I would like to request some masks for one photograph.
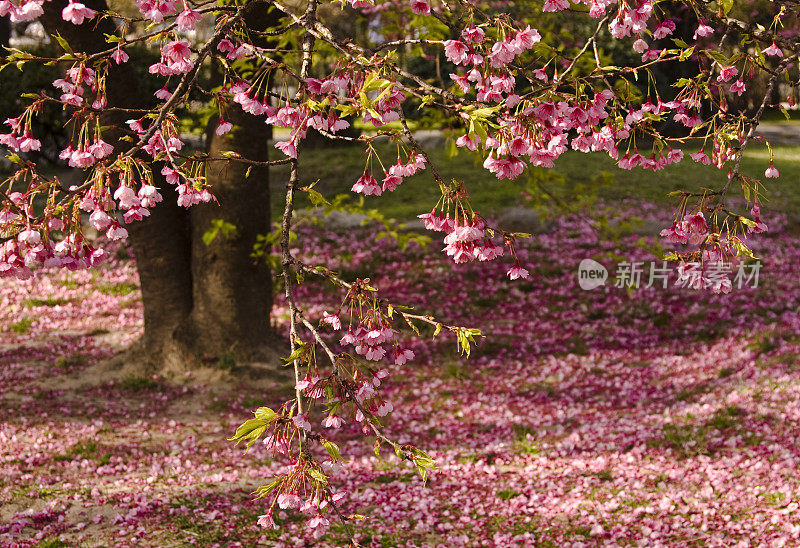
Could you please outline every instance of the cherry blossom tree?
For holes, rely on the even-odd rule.
[[[374,441],[376,454],[388,449],[414,465],[423,477],[436,464],[421,448],[396,442],[384,427],[384,418],[396,410],[380,395],[381,382],[392,374],[392,365],[415,359],[398,336],[400,328],[450,333],[467,356],[480,330],[448,324],[385,299],[369,279],[343,279],[327,265],[305,262],[291,243],[296,196],[306,194],[315,205],[334,207],[327,197],[299,182],[304,141],[312,129],[331,140],[348,141],[364,149],[364,172],[352,185],[352,193],[387,198],[411,176],[425,172],[442,196],[419,216],[428,230],[440,233],[444,252],[455,262],[506,261],[509,280],[530,278],[529,266],[517,260],[516,241],[531,235],[510,232],[482,217],[467,188],[433,163],[408,123],[419,110],[435,113],[458,147],[480,155],[484,168],[503,184],[531,167],[551,168],[568,149],[606,154],[622,169],[660,169],[683,160],[716,165],[720,178],[694,190],[675,192],[676,214],[661,236],[684,247],[668,256],[695,288],[725,293],[732,287],[727,277],[704,275],[721,262],[737,262],[752,257],[746,238],[768,230],[759,215],[765,189],[758,177],[740,172],[742,153],[755,139],[759,122],[778,97],[793,106],[797,91],[797,8],[794,2],[776,2],[768,24],[734,17],[743,10],[732,1],[548,0],[511,6],[456,0],[366,1],[324,6],[318,2],[137,0],[138,16],[114,13],[103,0],[0,0],[0,14],[15,22],[39,21],[64,53],[51,59],[11,48],[2,67],[8,73],[29,63],[51,63],[64,70],[49,90],[30,90],[27,109],[7,121],[1,142],[18,168],[0,187],[0,274],[26,279],[36,268],[89,268],[104,260],[106,242],[131,237],[142,283],[146,330],[142,348],[167,360],[182,360],[192,351],[217,353],[235,344],[270,350],[279,338],[268,330],[272,291],[265,263],[254,266],[249,254],[258,235],[270,233],[268,167],[289,166],[284,209],[277,231],[263,240],[277,248],[279,274],[289,313],[289,361],[295,371],[296,395],[277,409],[259,407],[231,438],[250,446],[260,440],[289,463],[284,474],[258,490],[266,505],[259,523],[272,527],[275,508],[305,513],[309,527],[322,534],[334,517],[351,533],[356,517],[344,514],[327,474],[342,461],[331,432],[351,422]],[[84,173],[84,182],[67,187],[42,172],[30,156],[42,146],[31,123],[47,104],[58,104],[69,114],[72,139],[60,159]],[[340,307],[314,318],[296,298],[295,288],[310,276],[325,278],[342,293]],[[189,150],[180,131],[180,117],[198,101],[214,109],[207,152]],[[144,97],[129,55],[139,46],[159,52],[146,77],[160,83],[154,97]],[[365,31],[352,38],[336,30],[331,7],[363,20]],[[565,44],[557,30],[562,21],[578,21],[585,32]],[[739,99],[754,81],[767,82],[753,109]],[[381,158],[375,143],[387,139],[396,144],[397,157]],[[409,68],[408,56],[429,61],[433,74],[424,75]],[[631,62],[616,65],[607,45],[625,49]],[[269,157],[266,141],[272,127],[285,130]],[[357,120],[371,129],[358,136],[342,134]],[[208,40],[196,39],[203,20],[213,25]],[[105,237],[91,241],[85,234],[85,221]],[[773,161],[763,176],[779,177]],[[683,74],[665,87],[664,76]],[[675,36],[678,25],[692,33]],[[200,75],[212,71],[210,85]]]

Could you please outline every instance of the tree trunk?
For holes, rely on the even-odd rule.
[[[119,366],[137,362],[144,372],[167,371],[176,373],[204,365],[232,365],[229,359],[268,361],[271,369],[275,370],[280,341],[270,328],[269,318],[272,302],[271,275],[264,261],[257,262],[250,257],[257,235],[269,232],[269,193],[267,168],[254,168],[245,181],[246,166],[239,163],[219,162],[208,168],[208,179],[220,203],[195,206],[188,210],[177,205],[175,190],[160,177],[160,164],[153,167],[154,182],[162,191],[165,201],[152,208],[150,218],[127,225],[137,264],[144,307],[144,336],[127,352],[113,361]],[[40,20],[49,34],[60,33],[75,51],[91,53],[107,49],[103,34],[115,34],[116,30],[110,19],[95,20],[79,25],[63,22],[61,12],[68,0],[53,0],[44,4],[45,13]],[[232,111],[230,121],[238,126],[229,136],[211,138],[209,142],[212,155],[228,149],[251,159],[266,160],[268,131],[263,122],[240,111]],[[155,101],[138,93],[138,77],[129,64],[112,65],[107,81],[109,107],[150,108]],[[221,234],[207,247],[201,239],[216,218],[236,225],[236,235],[227,239]],[[119,151],[125,150],[130,144],[109,133],[103,137]],[[107,10],[106,0],[84,0],[84,4],[98,11]],[[121,124],[129,115],[120,114],[104,118],[104,125]]]
[[[276,342],[268,320],[272,304],[272,283],[270,271],[265,261],[251,257],[258,236],[270,232],[270,205],[267,167],[251,166],[241,162],[215,162],[207,165],[206,177],[221,205],[213,203],[196,205],[191,208],[192,291],[193,305],[190,321],[183,334],[204,356],[229,361],[275,358],[270,351]],[[229,134],[219,136],[214,133],[219,121],[215,119],[209,124],[208,139],[210,156],[219,157],[223,151],[234,151],[246,158],[257,161],[268,161],[267,128],[262,120],[245,113],[237,106],[226,113],[226,121],[235,124]],[[220,230],[207,246],[202,237],[212,228],[214,222],[223,222],[236,228],[232,235]]]
[[[11,34],[11,25],[9,17],[2,17],[0,20],[0,48],[9,46],[10,42]]]
[[[266,262],[251,257],[259,234],[270,233],[269,168],[235,161],[207,163],[205,175],[219,203],[200,204],[191,208],[192,297],[193,307],[189,322],[183,325],[180,336],[190,342],[204,358],[228,366],[242,360],[264,360],[278,362],[275,347],[278,341],[270,326],[269,312],[273,301],[271,274]],[[245,113],[237,104],[231,104],[224,111],[225,121],[233,124],[232,130],[222,135],[215,134],[220,118],[212,116],[207,129],[207,148],[211,157],[222,157],[222,153],[230,151],[255,162],[268,162],[268,139],[272,130],[262,119]],[[269,11],[267,2],[253,2],[243,17],[247,28],[261,32],[277,22],[277,14]],[[214,228],[214,223],[223,223],[234,230],[231,234],[219,229],[208,245],[202,237]],[[217,84],[221,84],[221,72],[215,71]]]

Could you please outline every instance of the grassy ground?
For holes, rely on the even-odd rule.
[[[548,181],[548,189],[563,197],[571,197],[583,187],[609,201],[633,198],[666,205],[672,200],[666,195],[673,190],[699,190],[702,186],[719,187],[725,181],[726,173],[709,166],[703,166],[688,159],[657,172],[638,169],[629,171],[619,169],[604,153],[588,154],[570,151],[557,161],[554,172],[563,176],[563,182]],[[515,182],[499,181],[483,168],[472,153],[462,152],[451,159],[443,149],[432,149],[429,154],[447,181],[452,178],[465,182],[475,207],[486,215],[524,201],[520,193],[528,187],[529,170]],[[301,179],[305,185],[320,180],[316,188],[327,197],[347,192],[363,171],[365,159],[359,146],[305,151],[302,157]],[[387,216],[405,220],[431,209],[440,196],[429,172],[425,172],[404,182],[389,200],[379,197],[367,197],[365,202],[368,207],[375,207]],[[768,180],[768,203],[763,207],[794,214],[800,211],[800,146],[773,147],[776,163],[782,176],[776,180]],[[748,149],[742,163],[742,173],[763,179],[764,171],[769,164],[769,153],[766,147],[755,146]],[[389,145],[377,147],[386,166],[391,165],[396,159],[395,149]],[[273,183],[276,193],[286,185],[287,169],[274,169]],[[612,176],[611,184],[592,185],[605,170]],[[276,214],[283,204],[276,199],[274,206]],[[308,204],[301,198],[301,206]]]

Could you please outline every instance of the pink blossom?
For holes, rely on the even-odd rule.
[[[329,525],[329,521],[323,517],[318,515],[309,520],[307,524],[309,528],[314,529],[320,528],[323,529],[327,528]]]
[[[399,185],[403,179],[398,175],[389,172],[383,180],[383,191],[394,191]]]
[[[311,430],[311,426],[308,420],[307,412],[300,415],[296,415],[291,419],[297,428],[309,431]]]
[[[768,178],[775,178],[779,177],[779,173],[778,169],[774,166],[774,162],[772,161],[771,161],[769,166],[766,170],[764,175]]]
[[[693,36],[694,39],[697,39],[699,37],[706,37],[710,36],[714,34],[714,29],[708,25],[704,23],[700,23]]]
[[[21,140],[20,138],[18,145],[19,150],[23,152],[34,151],[40,150],[41,146],[41,142],[37,139],[28,134],[24,134]]]
[[[89,148],[89,150],[95,158],[100,159],[105,157],[111,154],[114,150],[113,146],[106,142],[101,138],[97,138]]]
[[[176,12],[176,0],[135,0],[135,3],[143,15],[154,22],[159,23],[163,22],[165,17]]]
[[[738,73],[738,69],[734,66],[725,66],[720,68],[720,74],[717,78],[717,82],[725,82],[736,76]]]
[[[176,17],[176,25],[178,30],[182,32],[186,32],[194,30],[196,26],[196,24],[202,20],[202,15],[197,10],[187,7]]]
[[[413,351],[409,349],[405,349],[403,350],[398,350],[396,354],[395,361],[395,365],[402,365],[411,360],[416,356]]]
[[[117,65],[127,62],[129,58],[128,54],[121,48],[117,47],[111,55],[112,61],[113,59]]]
[[[341,427],[344,423],[342,419],[334,414],[330,414],[324,418],[322,422],[322,426],[326,428],[330,428],[337,429]]]
[[[302,505],[303,501],[299,496],[293,494],[281,493],[277,498],[277,502],[278,506],[282,509],[297,509]]]
[[[541,36],[539,31],[528,26],[524,29],[517,33],[514,39],[515,47],[521,52],[532,48],[537,43],[541,41]]]
[[[295,143],[292,139],[288,141],[278,141],[273,145],[287,156],[291,158],[297,158],[297,152]]]
[[[142,132],[143,130],[142,121],[143,123],[144,117],[139,119],[132,119],[126,120],[126,123],[131,130],[137,132]]]
[[[529,273],[526,269],[522,268],[518,262],[507,272],[508,277],[512,280],[520,278],[525,279],[529,279]]]
[[[74,0],[70,0],[67,6],[62,9],[62,18],[66,21],[70,22],[76,25],[80,25],[87,19],[92,19],[97,13],[83,4]]]
[[[641,39],[638,39],[634,42],[633,47],[634,51],[635,51],[639,53],[643,53],[649,49],[649,47],[646,41],[640,38]]]
[[[422,15],[426,16],[430,15],[430,7],[428,3],[424,0],[411,0],[411,8],[412,12],[418,15]]]
[[[128,236],[128,231],[124,228],[118,225],[112,226],[107,230],[106,235],[110,240],[115,240],[126,239]]]
[[[139,199],[133,189],[128,186],[122,185],[114,192],[114,199],[117,200],[121,208],[128,209],[132,207],[136,207],[140,205]]]
[[[690,154],[691,159],[695,161],[704,165],[710,165],[711,160],[705,152],[702,150],[695,153]]]
[[[773,40],[772,45],[766,48],[762,51],[765,55],[770,56],[779,57],[783,56],[783,52],[777,45]]]
[[[329,312],[323,311],[323,317],[321,323],[329,325],[335,330],[341,330],[341,321],[338,315],[332,314],[327,313]]]
[[[379,196],[382,192],[382,188],[372,176],[365,172],[352,187],[351,190],[357,193],[361,193],[365,195],[374,195]]]
[[[271,529],[276,529],[279,527],[275,523],[272,516],[271,511],[270,513],[259,516],[257,523],[259,526],[264,527]]]
[[[480,27],[476,27],[473,25],[463,30],[461,36],[465,42],[470,43],[479,43],[483,41],[485,37],[485,31]]]
[[[30,246],[35,246],[39,244],[41,240],[41,235],[37,230],[27,229],[22,231],[18,234],[17,239],[20,243]]]
[[[462,42],[454,40],[448,40],[444,42],[444,52],[448,60],[457,65],[465,63],[468,57],[469,48]]]
[[[546,0],[542,8],[542,11],[547,12],[553,12],[565,10],[569,8],[570,4],[569,0]]]
[[[491,52],[488,56],[492,67],[497,68],[501,67],[513,61],[516,55],[517,51],[514,45],[509,42],[501,41],[495,43],[492,47]]]
[[[155,186],[146,184],[141,186],[137,195],[143,207],[152,207],[156,204],[161,202],[163,199],[157,188]]]
[[[658,26],[654,32],[653,35],[655,39],[660,39],[670,35],[675,31],[676,27],[675,23],[670,20],[665,21]]]
[[[232,123],[220,119],[220,121],[215,131],[215,135],[221,136],[226,134],[232,129],[233,125]]]

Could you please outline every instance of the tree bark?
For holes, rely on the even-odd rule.
[[[11,25],[9,17],[2,17],[0,20],[0,47],[5,47],[9,46],[10,42],[11,34]]]
[[[189,341],[207,359],[223,359],[228,363],[244,360],[278,360],[274,349],[278,341],[270,325],[269,314],[273,301],[271,273],[265,261],[252,258],[258,234],[264,235],[270,232],[269,168],[234,161],[220,161],[206,164],[206,178],[220,204],[201,204],[191,208],[192,297],[193,307],[190,319],[181,331],[181,337]],[[225,121],[233,124],[232,131],[222,135],[215,135],[220,119],[212,116],[207,129],[207,149],[211,157],[222,157],[222,152],[231,151],[256,162],[268,162],[268,139],[272,129],[261,119],[245,113],[237,104],[226,106],[223,114]],[[270,12],[267,2],[252,2],[244,16],[244,22],[248,29],[262,31],[278,22],[276,12]],[[214,222],[222,222],[235,227],[235,232],[227,235],[220,231],[208,245],[202,238],[212,227]],[[220,74],[217,70],[218,85],[222,83]]]
[[[200,352],[209,357],[241,360],[273,358],[269,351],[277,342],[270,326],[269,313],[272,307],[272,283],[270,271],[265,261],[251,257],[258,235],[270,232],[270,209],[268,168],[253,166],[240,162],[215,162],[207,165],[206,177],[220,203],[203,204],[191,207],[192,290],[193,308],[187,329],[183,334]],[[262,120],[245,113],[237,106],[228,110],[225,120],[235,125],[229,134],[218,136],[214,133],[219,120],[213,120],[208,131],[209,154],[217,158],[225,151],[233,151],[251,160],[268,161],[267,129]],[[235,226],[235,233],[226,235],[220,231],[208,246],[202,239],[216,220]]]

